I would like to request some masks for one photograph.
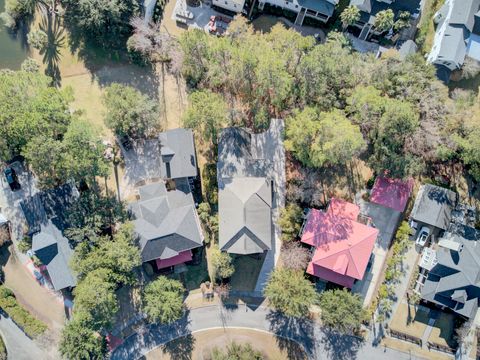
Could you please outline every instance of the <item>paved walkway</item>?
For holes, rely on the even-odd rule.
[[[111,360],[133,360],[138,359],[150,351],[174,339],[185,336],[193,332],[217,328],[246,328],[266,331],[278,336],[279,343],[284,338],[292,339],[302,345],[310,359],[332,359],[336,360],[345,359],[351,360],[356,359],[381,360],[388,359],[403,360],[412,359],[409,354],[381,347],[374,347],[368,342],[363,342],[355,337],[343,336],[323,330],[319,325],[310,321],[287,318],[264,307],[252,308],[246,305],[225,307],[221,306],[211,306],[191,310],[184,318],[171,325],[152,325],[144,332],[133,335],[125,340],[111,355]]]

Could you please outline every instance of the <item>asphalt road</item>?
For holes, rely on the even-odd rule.
[[[21,331],[11,319],[0,316],[0,332],[5,342],[8,354],[8,359],[22,360],[41,359],[47,359],[46,354],[38,348],[38,346]]]
[[[362,342],[355,337],[339,335],[326,332],[317,325],[307,320],[296,320],[287,318],[264,307],[260,307],[255,309],[244,306],[226,308],[215,305],[191,310],[184,318],[169,326],[152,325],[140,334],[135,334],[126,339],[111,355],[111,360],[132,360],[137,359],[154,349],[174,339],[185,336],[192,332],[214,328],[230,327],[247,328],[266,331],[277,335],[280,347],[285,346],[288,352],[288,343],[283,341],[282,345],[282,339],[286,337],[294,340],[302,345],[311,359],[330,359],[334,360],[353,359],[381,360],[390,359],[400,360],[415,359],[408,354],[381,347],[373,347],[369,342]],[[295,359],[294,353],[291,358]]]

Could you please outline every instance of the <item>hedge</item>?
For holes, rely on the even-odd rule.
[[[0,286],[0,307],[31,339],[37,337],[45,332],[47,328],[46,324],[40,321],[33,316],[20,305],[17,301],[13,292],[9,289],[3,286]]]

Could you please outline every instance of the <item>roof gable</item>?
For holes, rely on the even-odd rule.
[[[412,211],[411,217],[415,220],[445,230],[447,229],[451,219],[451,214],[456,204],[456,193],[450,190],[438,186],[427,184],[421,187],[417,195]]]
[[[197,164],[194,141],[193,133],[191,129],[184,129],[180,128],[166,131],[159,134],[161,161],[161,172],[163,177],[174,179],[188,177],[195,177],[198,175],[197,168]]]

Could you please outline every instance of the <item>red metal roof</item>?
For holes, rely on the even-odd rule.
[[[372,189],[371,198],[371,202],[402,212],[404,211],[412,191],[413,187],[413,180],[411,179],[405,181],[398,179],[392,179],[382,176],[378,176]]]
[[[307,272],[326,280],[348,287],[352,287],[354,279],[362,280],[378,234],[377,229],[355,221],[360,211],[357,205],[333,198],[327,212],[312,209],[309,213],[301,241],[316,248],[312,259],[307,268]]]
[[[173,257],[166,259],[156,259],[156,264],[158,269],[160,269],[180,264],[192,260],[192,254],[191,250],[186,250],[188,251],[181,252],[177,255]]]

